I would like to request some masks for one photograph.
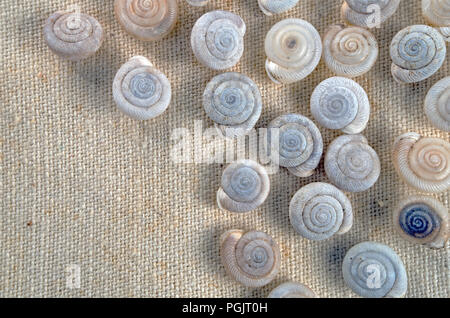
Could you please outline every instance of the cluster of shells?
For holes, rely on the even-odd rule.
[[[353,79],[370,71],[377,61],[379,53],[378,42],[370,30],[383,24],[397,11],[401,0],[344,0],[341,9],[342,24],[331,25],[322,36],[310,22],[299,18],[284,19],[274,24],[267,33],[264,43],[266,58],[265,68],[268,78],[277,84],[291,84],[302,80],[313,72],[322,58],[329,70],[336,75],[321,82],[313,91],[310,102],[311,112],[318,125],[325,129],[340,130],[343,134],[328,145],[324,158],[325,171],[330,183],[318,182],[305,185],[291,198],[289,216],[293,229],[305,239],[320,241],[350,232],[354,221],[352,203],[346,193],[363,192],[374,186],[381,173],[380,159],[363,134],[369,122],[371,107],[366,91]],[[264,106],[260,90],[255,82],[244,74],[224,71],[238,64],[243,54],[246,24],[240,16],[232,12],[216,10],[205,13],[193,25],[190,40],[193,54],[201,65],[220,72],[205,87],[202,103],[205,111],[223,137],[234,138],[248,134],[257,124]],[[411,242],[434,248],[445,247],[449,236],[448,209],[435,198],[424,194],[448,191],[450,187],[450,145],[448,140],[427,137],[410,131],[398,137],[393,146],[393,164],[401,179],[422,194],[402,199],[393,212],[394,227],[401,237]],[[399,31],[392,41],[390,48],[392,63],[391,72],[395,81],[404,84],[420,82],[434,75],[442,66],[446,57],[446,42],[450,37],[450,0],[422,0],[422,14],[428,25],[413,25]],[[402,261],[391,247],[374,242],[363,242],[352,247],[345,256],[342,267],[344,280],[353,291],[362,297],[403,297],[407,289],[407,275]],[[114,100],[119,110],[134,119],[147,120],[162,115],[171,104],[171,85],[169,79],[144,56],[134,56],[119,68],[112,84]],[[220,255],[226,272],[237,282],[250,287],[260,287],[269,284],[277,275],[281,262],[280,248],[271,236],[264,232],[235,229],[225,232],[220,239]],[[280,115],[269,123],[266,150],[273,163],[286,168],[297,177],[306,178],[314,174],[324,153],[324,145],[319,127],[310,119],[300,114]],[[48,18],[44,27],[44,38],[52,52],[64,59],[78,61],[93,55],[101,46],[104,35],[102,27],[94,17],[74,11],[58,11]],[[247,213],[263,205],[270,194],[270,179],[265,167],[254,161],[244,159],[231,163],[223,172],[220,187],[217,192],[217,204],[221,209],[235,213]],[[118,23],[130,35],[141,41],[155,41],[166,37],[176,26],[179,5],[176,0],[114,0],[114,10]],[[424,111],[430,122],[438,129],[450,132],[450,77],[445,77],[431,87],[424,102]],[[285,282],[268,294],[273,298],[312,298],[317,296],[308,286],[295,282]],[[295,7],[300,0],[255,0],[264,14],[271,16],[285,12]],[[379,286],[368,286],[368,280],[375,271],[379,274]],[[198,7],[207,5],[209,0],[185,0],[188,4]],[[279,147],[271,148],[273,140]]]

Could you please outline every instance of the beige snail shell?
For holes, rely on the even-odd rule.
[[[322,53],[322,42],[319,34],[312,24],[302,19],[285,19],[275,24],[269,31],[266,36],[265,43],[265,50],[267,57],[265,66],[268,76],[274,83],[281,84],[287,84],[297,82],[303,79],[313,72],[320,60]]]
[[[446,191],[450,188],[450,142],[439,138],[433,138],[423,137],[419,134],[411,132],[401,135],[395,140],[393,148],[393,163],[395,168],[402,179],[410,186],[422,192],[429,193],[438,193]]]
[[[221,247],[220,251],[221,259],[227,273],[236,281],[248,287],[261,287],[268,284],[274,279],[278,272],[280,267],[281,257],[279,248],[277,244],[270,236],[263,232],[255,231],[245,232],[241,230],[229,230],[221,236]]]
[[[425,99],[425,112],[428,118],[433,125],[437,128],[445,131],[450,132],[450,76],[447,76],[436,83],[429,91]]]
[[[114,7],[116,16],[119,23],[129,34],[142,41],[153,41],[161,39],[170,33],[174,28],[176,24],[178,16],[178,9],[177,0],[115,0]]]
[[[308,286],[295,282],[286,282],[273,289],[268,296],[268,298],[317,298],[317,296]]]
[[[191,37],[191,44],[193,52],[199,62],[208,67],[215,70],[222,70],[233,67],[239,62],[244,50],[244,37],[246,30],[245,22],[237,15],[230,12],[217,10],[209,12],[201,16],[196,22],[192,30]]]
[[[101,46],[103,39],[103,29],[99,22],[94,18],[88,15],[76,12],[59,11],[54,13],[46,20],[43,31],[45,40],[49,48],[57,55],[65,59],[73,61],[79,61],[93,55]]]
[[[443,36],[435,29],[429,26],[423,25],[413,25],[402,30],[394,36],[390,48],[390,54],[393,62],[391,69],[392,74],[395,80],[400,83],[413,83],[422,81],[430,77],[436,73],[444,63],[446,56],[446,45]]]
[[[208,4],[209,0],[186,0],[188,4],[189,4],[193,6],[198,6],[196,7],[204,6]]]
[[[254,210],[263,204],[267,198],[270,191],[270,181],[266,169],[253,160],[237,160],[231,164],[224,170],[221,181],[221,187],[217,193],[217,201],[220,208],[227,211],[239,213],[248,212]]]
[[[325,171],[329,179],[340,189],[350,192],[362,192],[367,190],[373,186],[379,178],[381,167],[379,158],[374,149],[369,146],[366,138],[361,135],[344,135],[337,138],[330,144],[325,157]]]
[[[340,190],[331,184],[316,182],[307,185],[303,187],[295,194],[290,203],[289,212],[290,221],[295,230],[301,235],[309,240],[320,241],[328,239],[335,234],[343,234],[347,232],[351,229],[353,222],[352,206],[346,195]]]
[[[369,71],[373,67],[377,60],[379,51],[377,41],[373,34],[367,30],[359,27],[346,27],[342,25],[334,25],[329,28],[324,37],[323,42],[323,55],[325,62],[329,69],[338,75],[351,78],[363,75]]]
[[[366,128],[370,115],[370,103],[367,95],[364,89],[357,83],[350,79],[342,77],[332,77],[320,83],[315,89],[311,97],[311,111],[313,116],[320,125],[329,129],[339,129],[345,133],[350,134],[356,134],[360,133]]]
[[[378,27],[393,15],[396,11],[400,3],[400,0],[345,0],[342,6],[341,13],[344,20],[350,24],[366,28],[371,28]]]
[[[449,238],[449,229],[448,210],[443,204],[433,197],[425,196],[411,196],[401,201],[394,211],[393,218],[394,227],[403,238],[413,243],[422,244],[434,249],[444,248]]]
[[[114,79],[113,86],[113,97],[119,109],[124,113],[136,119],[143,120],[150,119],[159,116],[166,110],[170,103],[171,99],[171,87],[170,83],[165,75],[154,67],[150,61],[146,58],[141,56],[135,56],[123,65],[118,71]]]
[[[427,23],[437,28],[448,42],[450,41],[450,0],[422,0],[422,13]]]
[[[258,3],[260,8],[263,13],[269,16],[285,12],[293,8],[300,1],[298,0],[258,0]]]

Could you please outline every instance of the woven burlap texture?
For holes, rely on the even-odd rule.
[[[230,70],[244,73],[253,79],[261,89],[264,106],[257,127],[265,127],[270,120],[284,113],[296,112],[312,118],[308,104],[312,91],[321,81],[333,75],[322,62],[310,76],[297,84],[278,86],[270,81],[265,72],[264,37],[273,24],[287,17],[303,18],[312,23],[322,35],[329,25],[343,22],[340,17],[340,0],[302,0],[292,11],[269,18],[259,10],[256,0],[212,1],[204,8],[191,7],[184,1],[179,1],[180,14],[176,29],[165,39],[150,44],[138,41],[125,33],[115,19],[112,0],[83,0],[73,1],[51,0],[2,0],[0,4],[1,18],[0,139],[1,151],[0,296],[103,297],[264,297],[280,283],[293,280],[309,285],[320,297],[356,297],[343,280],[341,266],[346,251],[357,243],[369,240],[390,245],[404,261],[409,280],[407,297],[448,297],[448,249],[435,251],[402,240],[394,231],[391,221],[392,210],[401,197],[415,192],[400,181],[391,163],[391,147],[396,136],[409,131],[449,139],[449,134],[431,127],[423,112],[423,99],[432,84],[449,74],[449,63],[445,62],[439,73],[420,83],[402,86],[396,83],[390,73],[389,45],[394,35],[408,25],[425,23],[421,13],[419,0],[404,0],[395,15],[374,32],[380,47],[380,55],[374,69],[355,80],[366,89],[372,105],[372,115],[364,134],[379,155],[382,167],[381,179],[367,192],[349,195],[354,208],[354,227],[347,233],[322,242],[309,241],[296,234],[289,222],[288,213],[289,202],[296,191],[312,181],[328,181],[321,161],[317,174],[305,179],[296,178],[285,169],[271,176],[271,192],[265,204],[254,212],[238,215],[219,210],[215,198],[225,164],[177,164],[170,160],[170,151],[176,142],[170,138],[175,128],[183,127],[193,130],[195,120],[201,120],[205,128],[212,125],[201,104],[202,93],[209,80],[219,73],[202,66],[197,62],[190,47],[190,32],[195,21],[205,12],[216,9],[228,10],[241,16],[246,22],[245,51],[240,63]],[[241,286],[226,275],[219,256],[219,235],[232,228],[261,230],[270,234],[280,245],[282,256],[281,270],[274,281],[263,288],[252,289]],[[142,122],[136,121],[119,112],[113,100],[111,90],[113,78],[119,67],[135,54],[148,57],[171,80],[173,96],[169,109],[158,118]],[[93,57],[78,63],[63,61],[50,52],[43,39],[42,26],[51,12],[78,4],[83,11],[97,18],[103,26],[106,36],[102,47]],[[79,267],[81,275],[80,289],[67,286],[68,268]],[[321,128],[325,148],[341,133]],[[437,197],[448,207],[450,194],[446,192]]]

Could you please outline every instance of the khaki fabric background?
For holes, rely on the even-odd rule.
[[[357,297],[343,282],[341,266],[346,250],[360,242],[370,240],[389,244],[404,261],[409,278],[408,297],[449,297],[448,249],[435,251],[406,242],[395,233],[391,224],[392,208],[401,197],[415,192],[399,181],[390,160],[390,149],[395,137],[409,130],[449,140],[449,134],[433,128],[426,119],[422,105],[426,93],[433,83],[449,74],[448,60],[438,73],[422,83],[403,86],[395,83],[390,74],[389,44],[396,33],[407,25],[424,23],[419,0],[403,0],[397,14],[375,31],[380,47],[379,60],[371,72],[356,79],[367,91],[372,105],[371,119],[364,133],[381,158],[382,174],[376,185],[365,193],[349,195],[354,207],[355,221],[350,233],[322,242],[308,241],[295,233],[288,220],[289,200],[300,187],[314,181],[327,181],[321,161],[317,174],[307,179],[296,178],[283,169],[271,177],[272,189],[266,203],[256,211],[242,216],[218,210],[215,197],[225,164],[175,164],[170,159],[173,128],[183,127],[193,130],[195,120],[202,120],[205,128],[212,125],[201,106],[201,96],[207,82],[217,73],[198,64],[190,48],[190,30],[202,13],[215,9],[224,9],[239,14],[246,21],[245,52],[239,64],[232,69],[250,76],[260,87],[264,104],[262,116],[256,127],[265,127],[271,119],[288,112],[297,112],[310,117],[309,98],[315,86],[332,75],[323,62],[307,79],[292,85],[278,86],[269,81],[264,69],[265,55],[263,45],[265,35],[272,25],[283,18],[294,17],[309,20],[322,35],[328,25],[341,22],[339,0],[302,0],[291,12],[268,18],[259,10],[256,0],[213,1],[205,8],[192,7],[179,0],[180,16],[175,31],[162,41],[147,44],[134,39],[121,29],[115,19],[112,0],[34,0],[4,0],[0,2],[1,63],[0,88],[1,206],[0,229],[0,296],[111,297],[264,297],[280,283],[292,280],[307,284],[321,297]],[[263,230],[274,237],[282,249],[282,267],[275,280],[264,288],[248,289],[227,278],[219,258],[219,235],[231,228]],[[145,55],[171,80],[173,91],[172,103],[166,113],[156,119],[143,122],[132,120],[118,111],[112,98],[111,85],[117,69],[133,55]],[[72,4],[79,4],[84,12],[96,17],[103,25],[106,36],[103,46],[95,56],[79,63],[62,61],[50,52],[43,40],[42,27],[49,14]],[[78,265],[81,270],[81,289],[66,288],[67,266]],[[341,133],[321,128],[326,147]],[[449,207],[449,192],[437,196]]]

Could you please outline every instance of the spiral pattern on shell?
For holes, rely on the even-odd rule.
[[[330,129],[339,129],[345,133],[350,134],[357,134],[361,132],[366,128],[370,115],[370,105],[368,97],[363,88],[357,83],[351,79],[340,77],[332,77],[320,83],[315,89],[311,97],[311,112],[318,123],[324,127]]]
[[[436,83],[429,91],[425,99],[425,112],[428,118],[433,125],[437,128],[445,131],[450,132],[450,76],[447,76]]]
[[[65,59],[73,61],[78,61],[86,58],[94,54],[101,46],[103,39],[103,30],[99,22],[94,18],[88,15],[82,13],[58,11],[54,13],[46,20],[43,31],[45,40],[52,52]]]
[[[293,8],[300,1],[298,0],[258,0],[258,2],[259,6],[263,13],[269,16],[272,16],[273,14],[277,14],[285,12]]]
[[[324,37],[323,44],[323,54],[325,62],[330,70],[340,76],[353,78],[367,73],[373,66],[377,60],[379,51],[377,41],[373,34],[363,28],[357,27],[346,27],[342,25],[334,25],[329,28]]]
[[[273,289],[268,296],[268,298],[317,298],[317,296],[310,288],[305,285],[299,283],[293,282],[286,282]]]
[[[440,138],[431,138],[423,137],[416,133],[407,133],[400,136],[395,140],[393,150],[393,164],[401,178],[409,185],[418,190],[423,192],[436,193],[447,191],[450,187],[450,143]]]
[[[342,6],[341,13],[344,20],[351,24],[366,28],[370,28],[379,27],[379,24],[383,23],[395,13],[400,3],[400,0],[345,0]]]
[[[443,248],[447,242],[449,233],[448,210],[444,205],[433,197],[423,196],[412,196],[401,201],[394,212],[393,218],[394,226],[399,234],[405,239],[413,243],[422,244],[432,248]]]
[[[391,69],[392,74],[395,80],[400,83],[412,83],[421,81],[428,78],[437,72],[445,61],[446,53],[446,45],[443,37],[438,31],[431,27],[424,25],[414,25],[401,30],[393,39],[390,48],[390,54],[393,62]]]
[[[312,24],[304,20],[298,19],[285,19],[275,24],[269,31],[265,40],[265,50],[267,58],[265,67],[268,75],[273,82],[278,83],[293,83],[301,80],[308,76],[317,66],[320,60],[322,53],[322,42],[319,34]]]
[[[267,149],[273,162],[281,166],[288,168],[290,172],[299,177],[307,177],[313,174],[319,163],[323,152],[323,142],[321,134],[316,125],[309,119],[301,115],[295,114],[286,114],[275,119],[268,125],[268,145],[273,145],[272,137],[275,141],[275,149]]]
[[[230,137],[241,136],[247,134],[255,125],[260,117],[262,110],[262,98],[258,87],[252,80],[243,74],[230,72],[215,76],[207,85],[203,95],[203,106],[208,116],[213,120],[223,136]]]
[[[246,31],[246,27],[244,22],[238,15],[225,11],[212,11],[203,15],[196,21],[191,34],[191,44],[194,54],[200,63],[215,70],[223,70],[234,66],[239,62],[244,50],[244,43],[243,38]]]
[[[221,235],[221,249],[220,251],[221,259],[227,273],[236,281],[248,287],[261,287],[271,282],[277,274],[279,270],[281,258],[280,251],[278,245],[270,236],[265,233],[256,231],[245,232],[240,230],[231,230]]]
[[[358,295],[369,298],[398,298],[402,297],[406,294],[408,282],[406,271],[403,263],[399,256],[389,247],[380,243],[370,242],[363,242],[352,247],[347,253],[344,258],[342,267],[344,279],[347,285]]]
[[[450,0],[422,0],[422,12],[425,19],[430,25],[437,27],[450,27]]]
[[[323,183],[311,183],[301,188],[294,196],[290,203],[289,214],[291,223],[294,228],[299,234],[308,239],[316,241],[326,240],[336,234],[343,234],[349,231],[353,223],[353,216],[351,203],[344,193],[331,184]]]
[[[334,185],[345,191],[352,192],[362,192],[372,187],[379,178],[381,166],[377,153],[369,146],[366,138],[361,135],[344,135],[337,138],[330,144],[325,157],[325,172]]]
[[[176,0],[115,0],[115,13],[119,23],[127,32],[138,39],[145,41],[153,41],[161,39],[172,31],[177,21],[178,15],[178,6]]]
[[[132,58],[119,69],[114,79],[113,86],[113,97],[119,109],[126,114],[136,119],[144,120],[156,117],[163,113],[169,105],[171,100],[171,87],[170,83],[165,75],[155,68],[149,60],[141,56],[137,56]]]
[[[254,210],[264,203],[270,191],[270,180],[264,167],[251,160],[238,160],[227,167],[222,174],[221,187],[217,193],[217,201],[220,208],[232,212],[248,212]]]
[[[186,0],[188,3],[189,4],[193,6],[198,6],[196,7],[205,6],[207,3],[208,5],[209,0]]]

